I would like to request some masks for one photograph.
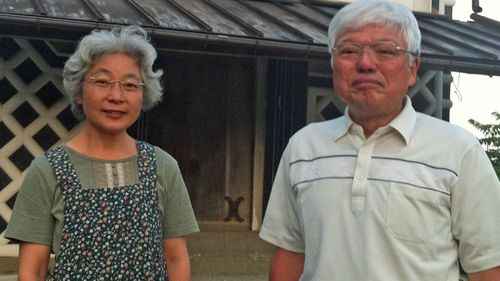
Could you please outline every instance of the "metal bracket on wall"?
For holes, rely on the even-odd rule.
[[[224,220],[224,221],[228,222],[232,220],[234,218],[239,222],[243,222],[244,220],[239,214],[238,210],[241,202],[244,201],[244,197],[240,196],[235,200],[234,200],[229,196],[225,196],[224,198],[227,202],[229,207],[228,214]]]

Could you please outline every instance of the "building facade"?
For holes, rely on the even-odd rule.
[[[162,103],[142,116],[130,129],[131,135],[159,146],[174,156],[178,161],[189,191],[195,212],[202,229],[225,231],[259,229],[276,168],[289,137],[307,123],[333,118],[343,113],[344,105],[333,93],[328,53],[326,49],[326,32],[330,19],[344,5],[325,1],[278,1],[208,0],[174,1],[144,0],[140,5],[135,1],[83,1],[76,3],[61,0],[24,2],[0,0],[0,127],[0,233],[5,231],[22,177],[32,159],[51,147],[65,142],[77,133],[81,125],[71,114],[68,101],[63,95],[61,72],[65,60],[73,51],[79,38],[93,29],[124,24],[140,24],[148,30],[159,54],[156,67],[164,70],[165,97]],[[500,38],[495,34],[499,24],[477,14],[474,23],[456,22],[447,16],[428,12],[443,9],[432,1],[401,1],[418,8],[416,13],[423,36],[422,66],[417,83],[408,93],[419,111],[447,120],[451,104],[449,100],[450,70],[500,76]],[[0,236],[0,256],[17,256],[17,246]]]

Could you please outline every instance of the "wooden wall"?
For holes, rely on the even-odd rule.
[[[157,67],[164,70],[165,97],[162,103],[143,116],[139,123],[130,130],[161,147],[177,159],[184,177],[198,221],[202,224],[236,225],[248,228],[251,222],[252,164],[255,82],[255,60],[219,56],[170,54],[160,57]],[[235,210],[231,213],[229,201],[236,201],[239,196],[243,199],[237,208],[238,214],[244,221],[237,221]]]

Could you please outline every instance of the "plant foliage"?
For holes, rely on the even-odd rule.
[[[484,146],[487,154],[495,170],[498,177],[500,178],[500,112],[493,112],[492,114],[495,118],[498,124],[483,124],[473,119],[469,119],[468,122],[478,130],[483,133],[484,137],[479,139],[480,143]]]

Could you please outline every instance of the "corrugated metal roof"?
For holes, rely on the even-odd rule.
[[[326,33],[330,19],[344,5],[317,1],[300,2],[296,1],[201,0],[80,0],[76,1],[58,0],[0,0],[0,34],[14,34],[53,38],[64,38],[79,37],[90,29],[111,24],[135,24],[143,26],[149,30],[155,43],[159,48],[188,51],[220,53],[238,55],[270,56],[304,58],[327,57],[326,43],[327,39]],[[474,14],[470,23],[453,20],[445,16],[415,12],[423,35],[422,58],[424,66],[431,68],[494,75],[500,75],[500,23]]]

